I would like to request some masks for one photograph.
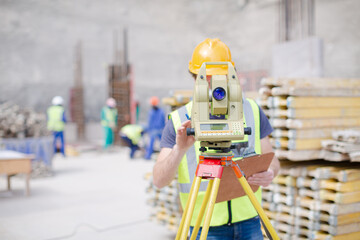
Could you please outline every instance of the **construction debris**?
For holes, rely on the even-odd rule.
[[[19,106],[11,102],[4,102],[0,104],[0,138],[18,138],[37,137],[50,135],[46,127],[46,115],[42,113],[37,113],[32,110],[20,108]]]
[[[355,162],[360,162],[360,131],[348,129],[343,131],[333,131],[333,139],[327,140],[321,142],[323,148],[322,151],[322,155],[323,159],[331,161],[345,161],[349,160]]]

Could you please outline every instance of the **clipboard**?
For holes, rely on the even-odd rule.
[[[226,201],[246,195],[241,185],[232,168],[233,167],[224,167],[223,173],[221,179],[216,201],[216,203]],[[271,163],[274,156],[273,151],[268,153],[254,156],[241,159],[235,161],[239,166],[246,178],[256,173],[267,171]],[[254,193],[258,190],[259,186],[255,185],[250,185],[250,186]]]

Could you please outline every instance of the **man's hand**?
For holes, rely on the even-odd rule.
[[[177,130],[176,139],[176,143],[173,148],[162,148],[153,169],[153,182],[156,187],[161,188],[169,184],[173,180],[176,175],[176,172],[181,160],[188,149],[194,144],[195,140],[194,136],[187,136],[186,129],[191,127],[191,122],[186,120]]]
[[[258,173],[252,175],[247,179],[248,183],[252,185],[256,185],[266,187],[270,185],[274,177],[274,172],[273,170],[269,168],[267,171]]]
[[[192,146],[195,142],[195,138],[192,136],[187,136],[186,129],[191,127],[191,121],[189,120],[187,121],[186,121],[177,129],[176,142],[176,146],[179,150],[184,151],[185,151]]]

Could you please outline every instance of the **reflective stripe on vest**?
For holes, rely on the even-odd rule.
[[[190,148],[180,163],[178,170],[178,181],[180,189],[180,198],[182,206],[185,207],[189,195],[191,184],[194,179],[200,151],[198,150],[200,146],[200,142],[196,141],[194,146]],[[242,153],[249,154],[254,154],[252,153],[261,154],[260,135],[259,110],[257,104],[252,100],[244,100],[244,106],[243,108],[245,117],[244,119],[245,125],[252,128],[252,134],[249,136],[245,136],[244,140],[240,141],[233,141],[234,143],[248,141],[248,148]],[[256,216],[257,214],[247,196],[232,199],[231,202],[232,222],[242,221]],[[228,213],[228,207],[227,202],[220,202],[215,205],[213,216],[210,225],[213,226],[219,226],[228,223],[229,218]],[[191,111],[192,103],[190,103],[185,106],[170,114],[174,126],[175,132],[182,122],[187,121],[186,114],[190,115]],[[191,221],[191,225],[194,226],[204,195],[207,185],[207,180],[202,180],[195,206],[193,217]],[[259,202],[261,202],[261,188],[259,188],[255,195]],[[241,159],[237,155],[234,159],[234,160]]]

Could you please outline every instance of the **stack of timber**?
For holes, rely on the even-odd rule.
[[[329,239],[333,240],[354,239],[360,239],[360,165],[355,163],[331,163],[323,161],[316,161],[311,164],[301,163],[289,163],[281,169],[280,173],[269,187],[264,188],[263,201],[263,207],[267,213],[281,240],[282,239]]]
[[[173,111],[182,106],[186,104],[190,101],[191,101],[193,94],[193,90],[176,90],[171,92],[169,97],[166,97],[162,98],[162,103],[165,105],[169,105],[171,109],[171,111]]]
[[[322,156],[325,160],[332,161],[346,161],[350,160],[352,162],[360,162],[360,130],[347,129],[349,130],[338,131],[334,131],[332,137],[333,135],[333,140],[326,140],[322,141],[322,145],[323,149],[322,152]]]
[[[46,115],[43,113],[38,113],[34,111],[29,109],[25,109],[13,103],[9,102],[0,103],[0,138],[16,138],[37,137],[50,135],[48,134],[47,127]]]
[[[269,118],[274,129],[271,140],[273,145],[276,150],[276,154],[279,159],[285,159],[295,161],[321,159],[321,141],[331,138],[332,132],[336,130],[342,130],[347,128],[360,129],[360,79],[290,79],[286,78],[282,79],[267,78],[262,80],[260,92],[259,105],[263,108],[265,113]]]
[[[150,183],[146,191],[148,195],[147,203],[151,208],[151,214],[150,216],[151,220],[166,226],[169,229],[176,232],[180,223],[181,219],[182,211],[178,192],[177,187],[177,179],[173,180],[169,185],[161,189],[156,188],[153,184],[152,178],[152,174],[148,173],[145,177],[148,182]]]

